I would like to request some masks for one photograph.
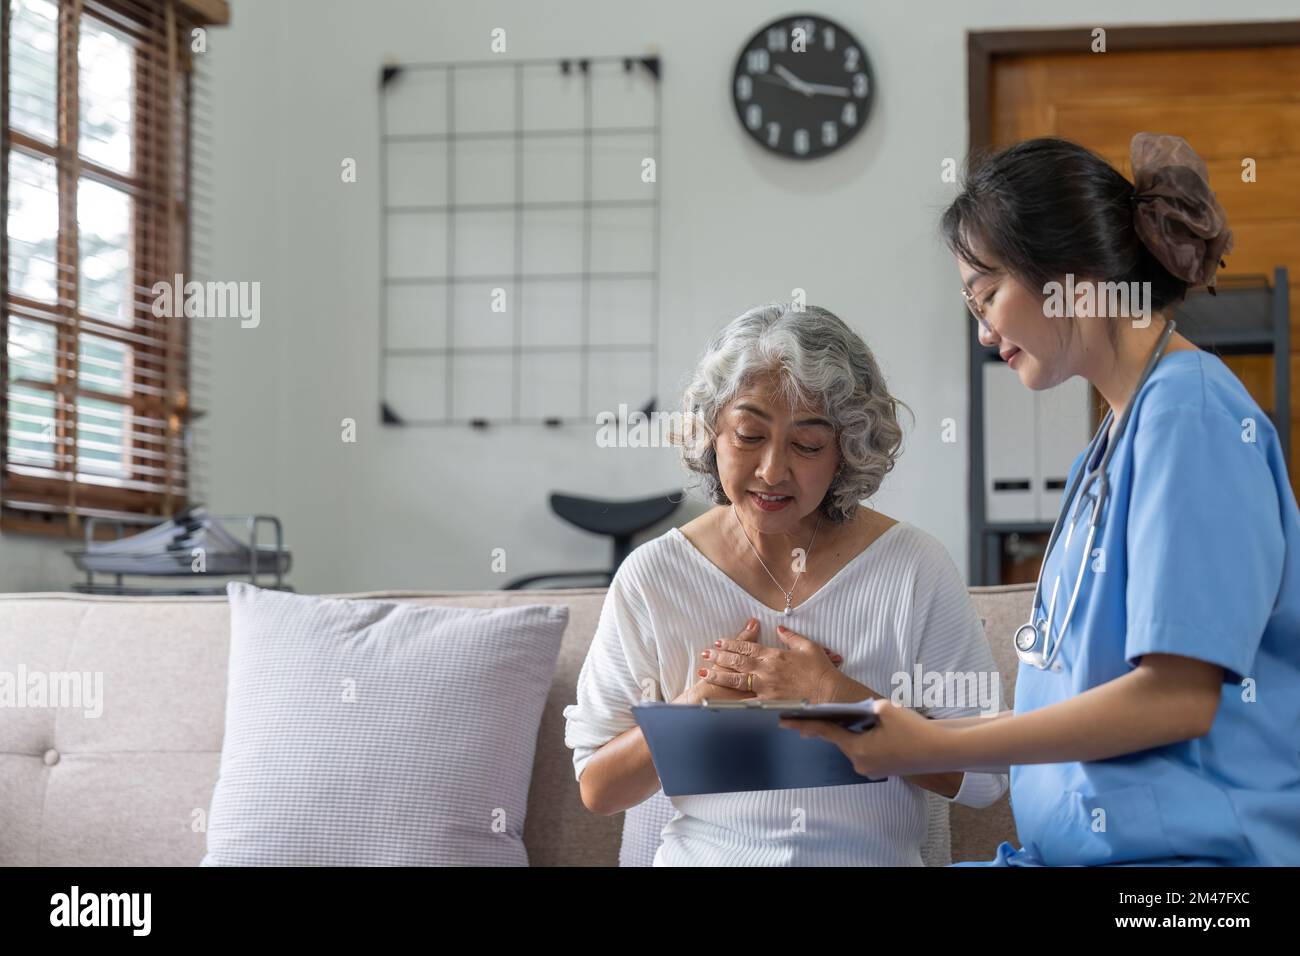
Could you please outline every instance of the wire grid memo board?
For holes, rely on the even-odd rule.
[[[598,412],[641,407],[653,391],[658,336],[659,208],[657,176],[642,175],[648,158],[658,163],[660,140],[659,59],[651,56],[584,58],[385,66],[381,84],[381,420],[394,425],[593,422]]]

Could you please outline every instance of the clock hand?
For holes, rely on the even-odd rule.
[[[845,97],[849,96],[849,91],[847,87],[832,86],[820,84],[805,84],[805,88],[810,94],[815,93],[822,92],[838,96]]]
[[[799,78],[788,69],[781,64],[774,65],[774,71],[781,75],[792,88],[809,96],[813,95],[809,85]]]
[[[842,97],[849,97],[849,91],[846,87],[812,83],[802,80],[781,64],[776,64],[773,69],[784,78],[791,88],[810,97],[818,93],[825,93]]]
[[[808,92],[801,86],[796,86],[775,76],[770,73],[761,73],[759,74],[753,74],[753,78],[772,84],[776,85],[796,93],[801,93],[807,96],[811,97],[812,93]]]

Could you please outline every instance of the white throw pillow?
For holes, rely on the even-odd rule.
[[[522,835],[538,728],[568,616],[567,606],[530,605],[493,609],[450,608],[300,595],[231,582],[227,585],[232,626],[223,751],[208,821],[207,853],[200,865],[528,865]]]

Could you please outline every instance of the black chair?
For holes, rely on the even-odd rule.
[[[583,579],[595,579],[598,583],[590,586],[608,586],[620,565],[630,552],[633,536],[671,516],[680,506],[685,497],[680,491],[631,501],[618,501],[583,497],[554,493],[550,497],[550,508],[561,518],[582,530],[611,537],[613,541],[613,565],[607,570],[556,572],[532,575],[514,580],[502,586],[507,590],[525,589],[538,586],[538,582]]]

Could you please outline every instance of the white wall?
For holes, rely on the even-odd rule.
[[[4,533],[0,535],[0,592],[64,591],[75,580],[80,580],[82,576],[62,552],[62,548],[72,546],[73,542],[53,541],[42,537]]]
[[[966,29],[1179,22],[1294,17],[1294,0],[1241,0],[1228,11],[1212,0],[1099,0],[1076,8],[1032,2],[876,3],[824,0],[814,7],[857,33],[872,60],[878,94],[867,130],[837,155],[804,165],[764,155],[738,129],[728,92],[732,65],[741,43],[766,20],[794,11],[784,0],[467,2],[415,0],[232,0],[233,24],[212,34],[214,203],[213,264],[216,278],[262,282],[262,325],[242,330],[234,319],[213,325],[207,486],[213,510],[273,512],[284,521],[296,563],[290,582],[304,593],[389,588],[493,588],[502,582],[488,567],[492,548],[506,548],[510,577],[536,570],[604,565],[606,544],[560,523],[545,504],[552,489],[618,497],[654,494],[679,485],[683,472],[669,449],[601,450],[591,427],[387,428],[378,425],[378,68],[388,58],[421,62],[487,58],[490,29],[507,28],[510,58],[659,52],[663,59],[662,250],[660,404],[670,404],[709,334],[744,308],[800,288],[862,333],[882,363],[894,392],[917,413],[902,461],[872,504],[938,535],[962,569],[966,564],[965,317],[954,269],[937,236],[936,220],[954,188],[939,181],[940,160],[964,154],[966,141]],[[0,542],[0,589],[64,587],[72,572],[64,556],[29,571],[50,545],[27,546],[6,535]],[[940,442],[940,421],[950,416],[959,422],[957,445]],[[340,183],[341,158],[357,158],[359,182]],[[358,443],[340,441],[340,420],[358,420]]]

